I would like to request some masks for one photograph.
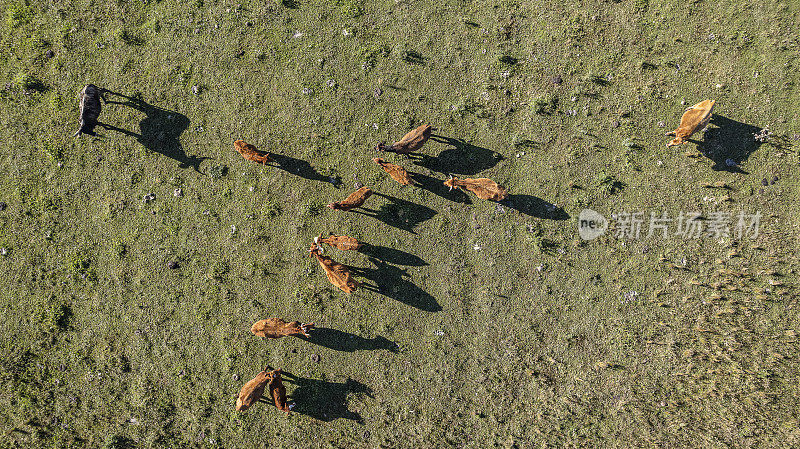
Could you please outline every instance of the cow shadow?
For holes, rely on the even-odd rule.
[[[346,352],[354,352],[360,350],[379,350],[383,349],[392,352],[397,352],[399,348],[396,343],[384,337],[379,336],[369,339],[350,333],[328,328],[315,327],[311,332],[311,337],[300,337],[309,342],[334,350]]]
[[[427,312],[437,312],[443,310],[435,298],[407,279],[410,275],[403,269],[389,264],[370,256],[369,261],[375,266],[374,268],[348,267],[353,273],[370,281],[361,283],[362,288],[375,292]]]
[[[464,204],[472,204],[472,201],[467,194],[459,189],[455,189],[451,190],[443,184],[442,180],[418,173],[409,173],[412,179],[416,182],[419,187],[445,199]]]
[[[309,416],[320,421],[329,422],[341,418],[361,422],[363,417],[358,413],[348,409],[348,397],[352,394],[364,394],[373,398],[371,388],[357,381],[348,378],[345,382],[333,382],[315,379],[299,377],[284,371],[283,376],[285,381],[296,385],[296,389],[292,393],[290,397],[295,404],[293,412]]]
[[[362,206],[360,209],[352,209],[351,212],[358,213],[375,218],[383,223],[414,234],[413,228],[436,215],[436,211],[428,207],[388,195],[374,192],[374,195],[382,197],[388,200],[388,203],[383,204],[377,209],[369,209]]]
[[[442,151],[435,157],[424,155],[414,161],[416,165],[427,168],[436,172],[446,174],[451,173],[465,175],[474,175],[480,172],[493,167],[504,158],[501,154],[483,147],[471,144],[463,140],[437,135],[432,135],[431,140],[449,145],[453,147]]]
[[[748,174],[738,166],[748,159],[750,155],[763,144],[753,136],[761,131],[760,127],[737,121],[714,113],[710,123],[714,124],[717,128],[707,128],[701,141],[690,139],[689,141],[697,144],[699,151],[714,163],[712,170],[723,171],[734,173]],[[735,162],[733,166],[728,166],[728,160]]]
[[[277,167],[289,173],[312,181],[331,182],[330,178],[322,175],[307,161],[284,155],[270,153],[270,157],[274,160]]]
[[[521,194],[512,194],[506,199],[498,203],[502,205],[518,211],[523,214],[538,218],[556,220],[566,220],[571,217],[561,208],[533,195]]]
[[[429,264],[425,261],[417,256],[398,249],[376,245],[364,244],[358,251],[368,256],[385,262],[397,265],[414,266],[425,266]]]
[[[104,89],[104,93],[123,98],[124,101],[107,100],[106,104],[118,104],[132,108],[145,114],[145,118],[140,121],[138,133],[126,129],[103,123],[99,125],[110,131],[115,131],[133,137],[148,150],[161,154],[178,162],[181,168],[192,168],[199,173],[199,165],[209,157],[190,156],[186,154],[179,140],[181,134],[189,127],[190,121],[186,116],[180,113],[149,104],[138,96],[130,96]]]

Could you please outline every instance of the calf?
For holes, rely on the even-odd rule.
[[[270,372],[270,378],[268,386],[276,408],[283,411],[288,415],[295,404],[288,404],[285,386],[282,384],[281,369],[277,369]]]
[[[354,238],[346,236],[339,236],[331,233],[328,237],[323,238],[322,233],[317,237],[315,237],[314,242],[319,246],[322,242],[340,250],[353,250],[355,251],[361,248],[362,244]]]
[[[95,136],[94,128],[98,125],[98,119],[102,109],[101,100],[102,96],[101,91],[98,87],[92,84],[87,84],[79,94],[80,128],[73,136],[79,136],[83,133]]]
[[[350,294],[362,285],[352,277],[352,275],[346,266],[333,260],[329,257],[321,255],[321,246],[315,244],[311,246],[310,252],[310,256],[316,258],[331,283],[346,293]]]
[[[247,143],[241,140],[236,140],[234,143],[235,150],[241,154],[246,159],[250,161],[262,164],[266,164],[274,161],[270,157],[269,153],[260,151],[253,145]]]
[[[430,137],[433,129],[431,125],[427,124],[424,124],[409,132],[399,141],[388,146],[383,142],[379,142],[376,147],[377,150],[395,152],[401,154],[408,154],[417,151],[422,148]]]
[[[309,337],[308,331],[314,329],[314,323],[301,323],[297,321],[289,323],[280,318],[270,318],[258,321],[252,325],[251,332],[258,336],[274,339],[286,336],[302,336]]]
[[[675,136],[675,138],[666,145],[668,146],[679,145],[684,143],[695,133],[703,130],[708,124],[712,115],[713,109],[715,104],[715,100],[705,100],[686,109],[681,118],[680,125],[676,130],[666,133],[666,136]]]
[[[460,180],[451,175],[449,180],[444,181],[444,185],[449,187],[451,191],[455,187],[470,191],[480,198],[487,200],[500,201],[508,198],[508,193],[505,188],[488,178],[467,178]]]
[[[362,206],[368,198],[372,195],[373,191],[367,187],[362,187],[341,201],[328,204],[327,207],[336,210],[349,211],[355,208]]]
[[[378,157],[371,160],[376,163],[396,181],[402,185],[412,185],[415,183],[411,178],[406,170],[402,167],[398,165],[386,162],[384,159]]]

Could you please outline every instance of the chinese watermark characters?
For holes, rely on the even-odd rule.
[[[600,214],[590,209],[586,209],[578,216],[579,235],[586,240],[591,240],[605,233],[607,229],[611,229],[615,238],[635,240],[640,238],[689,239],[712,238],[718,239],[731,237],[738,239],[746,238],[753,239],[758,238],[761,215],[760,210],[750,215],[741,210],[737,213],[721,211],[710,212],[706,217],[700,211],[682,211],[673,217],[667,211],[653,212],[637,211],[633,212],[623,211],[611,214],[612,220],[608,220]]]

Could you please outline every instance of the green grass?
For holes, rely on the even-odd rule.
[[[7,18],[0,34],[0,197],[0,274],[0,447],[651,447],[770,447],[798,445],[798,225],[800,106],[798,65],[800,8],[796,2],[682,2],[358,1],[178,2],[166,0],[69,4],[0,2]],[[611,213],[700,211],[762,212],[759,238],[647,239],[628,241],[609,233],[589,242],[579,239],[577,216],[585,208]],[[306,250],[320,231],[349,235],[373,246],[372,253],[326,252],[340,262],[365,269],[358,279],[381,283],[380,293],[361,289],[350,297],[333,288]],[[372,163],[376,141],[392,142],[420,123],[433,123],[442,139],[428,142],[417,161],[390,154],[384,158],[432,179],[429,189],[398,186]],[[300,378],[286,387],[298,406],[288,419],[267,403],[238,414],[233,408],[240,386],[269,364]],[[706,98],[716,99],[716,118],[697,142],[667,149],[664,133],[677,127],[683,109]],[[114,127],[76,140],[79,90],[88,82],[114,91],[99,120]],[[272,316],[316,323],[330,338],[261,341],[248,331],[254,321]],[[449,175],[493,178],[517,197],[505,206],[433,187]],[[366,203],[376,216],[333,212],[324,205],[346,196],[358,181],[380,192]],[[237,138],[293,160],[287,170],[248,163],[232,149]],[[751,137],[768,126],[772,135],[761,144]],[[734,157],[741,170],[728,169],[726,159]]]
[[[9,5],[6,10],[6,23],[9,28],[16,28],[29,22],[35,13],[30,7],[25,4],[20,2]]]

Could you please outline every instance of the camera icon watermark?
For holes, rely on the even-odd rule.
[[[647,238],[660,236],[665,239],[676,238],[690,239],[734,237],[738,239],[747,238],[755,239],[759,235],[761,214],[758,210],[753,214],[746,214],[743,210],[736,214],[724,211],[714,211],[705,216],[701,212],[695,211],[690,212],[682,211],[673,219],[665,210],[658,213],[650,212],[648,221],[644,211],[630,212],[624,211],[610,214],[614,225],[601,214],[591,209],[585,209],[580,212],[578,220],[578,233],[583,240],[592,240],[604,234],[610,227],[615,238],[638,239],[643,236]],[[648,231],[645,235],[641,229],[648,226]]]

